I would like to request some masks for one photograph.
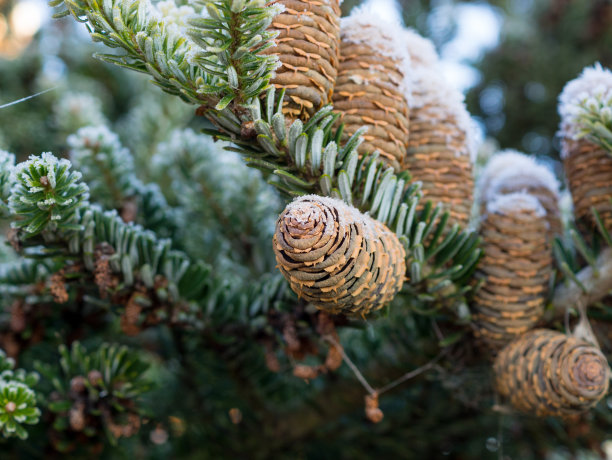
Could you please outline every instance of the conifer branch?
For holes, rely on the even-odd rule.
[[[139,406],[141,396],[153,388],[153,383],[144,376],[150,366],[140,358],[138,354],[124,346],[113,344],[105,344],[92,351],[86,350],[78,341],[69,348],[62,344],[59,348],[59,367],[38,362],[35,366],[42,376],[53,385],[53,396],[45,401],[47,408],[52,414],[54,428],[65,444],[70,444],[76,434],[82,433],[91,438],[105,437],[112,445],[116,445],[118,437],[131,437],[139,430],[142,410]],[[56,446],[62,450],[61,444]]]
[[[76,0],[72,1],[50,0],[49,6],[63,8],[54,17],[71,15],[79,22],[86,23],[93,41],[100,42],[109,47],[123,50],[125,54],[99,54],[95,56],[102,60],[122,67],[152,75],[155,83],[168,93],[177,95],[189,102],[201,104],[215,103],[216,98],[211,98],[200,93],[198,87],[211,85],[211,77],[201,72],[199,68],[190,64],[189,57],[193,46],[176,25],[169,23],[161,17],[149,0],[113,0],[103,2],[99,0]]]
[[[83,175],[84,182],[88,184],[91,199],[107,209],[116,209],[125,221],[139,223],[144,227],[166,236],[172,235],[178,227],[176,211],[169,207],[157,184],[145,184],[137,177],[131,152],[122,146],[117,135],[104,126],[80,128],[75,134],[69,136],[67,141],[70,148],[70,158],[72,163]]]
[[[0,350],[0,434],[5,438],[16,436],[23,440],[28,438],[28,433],[24,425],[33,425],[38,423],[41,413],[36,404],[36,392],[32,389],[40,379],[37,373],[27,373],[22,369],[15,369],[15,360],[7,357],[3,350]]]
[[[269,82],[273,72],[279,65],[278,58],[273,55],[264,55],[260,53],[273,45],[278,32],[267,30],[275,16],[285,8],[279,4],[268,5],[262,0],[222,0],[214,2],[198,2],[208,10],[208,18],[200,17],[191,19],[188,34],[199,48],[194,50],[191,60],[206,74],[214,76],[211,84],[199,88],[201,92],[221,98],[214,108],[220,112],[232,103],[237,110],[269,88]]]

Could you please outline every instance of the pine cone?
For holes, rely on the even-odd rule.
[[[482,340],[493,353],[516,337],[533,328],[542,316],[547,296],[548,285],[552,271],[552,251],[547,235],[547,224],[544,211],[537,199],[527,194],[516,193],[497,197],[495,201],[489,204],[487,214],[481,226],[483,256],[475,275],[476,279],[484,281],[481,287],[475,294],[472,305],[475,336]]]
[[[297,199],[288,205],[278,219],[273,240],[275,253],[279,268],[297,294],[326,312],[365,315],[371,311],[380,309],[393,298],[402,287],[406,269],[404,249],[397,236],[381,223],[338,200],[311,195]]]
[[[277,46],[268,49],[263,53],[278,54],[281,65],[271,82],[277,88],[286,88],[283,112],[291,118],[307,119],[323,106],[331,102],[332,94],[337,75],[339,60],[340,9],[338,0],[274,0],[271,4],[279,3],[285,6],[285,11],[275,17],[269,29],[281,32],[276,39]]]
[[[378,151],[385,162],[393,167],[399,172],[403,166],[408,140],[409,109],[407,99],[409,88],[409,56],[404,52],[399,27],[393,24],[376,23],[377,18],[362,9],[341,21],[341,53],[339,70],[333,97],[334,108],[341,114],[340,122],[345,123],[344,141],[364,125],[368,130],[363,136],[364,141],[359,147],[358,151],[361,155]]]
[[[501,351],[494,364],[494,369],[496,386],[502,396],[509,399],[512,405],[518,410],[540,416],[565,416],[586,411],[596,405],[606,394],[608,389],[609,369],[606,359],[599,349],[583,341],[552,330],[536,329],[516,339]]]
[[[612,157],[601,147],[584,137],[585,135],[594,134],[590,116],[604,109],[609,109],[610,100],[612,100],[612,72],[597,65],[585,69],[579,77],[569,82],[564,88],[560,96],[559,112],[561,116],[560,132],[562,143],[562,157],[574,203],[576,221],[580,227],[596,228],[596,221],[591,210],[593,206],[598,212],[607,230],[612,232]]]
[[[552,241],[556,235],[563,235],[563,226],[559,206],[559,183],[553,173],[545,166],[536,162],[532,157],[513,150],[506,150],[495,155],[490,159],[479,180],[480,210],[483,216],[486,212],[487,202],[495,199],[496,196],[518,192],[525,192],[537,198],[546,212],[546,218],[549,225],[549,237]]]
[[[564,155],[564,165],[573,199],[576,219],[582,226],[586,225],[594,229],[596,223],[591,208],[595,208],[598,212],[606,229],[612,231],[612,169],[612,157],[604,151],[604,149],[585,139],[573,140],[566,137],[562,139]]]
[[[413,32],[406,32],[405,37],[412,61],[414,75],[410,108],[410,133],[407,156],[404,168],[410,171],[413,181],[422,181],[424,199],[443,204],[450,214],[451,220],[464,227],[468,224],[471,213],[474,186],[471,155],[474,148],[472,122],[463,102],[463,95],[455,89],[442,77],[438,59],[433,45]]]

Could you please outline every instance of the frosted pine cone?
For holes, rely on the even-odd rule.
[[[609,111],[612,103],[612,72],[599,66],[584,69],[580,77],[568,83],[560,96],[559,112],[561,117],[562,156],[574,204],[576,221],[583,225],[593,228],[596,224],[592,211],[593,207],[598,211],[606,229],[612,231],[612,154],[588,138],[593,133],[588,121],[593,117],[598,117],[603,110]]]
[[[409,57],[405,51],[402,42],[402,30],[399,25],[383,23],[374,13],[364,9],[360,9],[341,21],[341,54],[339,71],[333,98],[334,107],[341,115],[340,121],[345,123],[344,140],[362,126],[366,126],[368,130],[363,137],[364,141],[360,146],[358,151],[361,155],[378,151],[385,162],[400,171],[404,162],[408,140],[409,111],[407,98],[410,90],[409,74],[410,70]]]
[[[596,208],[607,230],[612,231],[612,169],[612,157],[600,147],[585,139],[573,140],[565,137],[562,141],[565,154],[563,159],[574,204],[576,221],[592,227],[596,225],[591,208]]]
[[[412,94],[410,105],[410,133],[407,156],[403,169],[408,169],[414,181],[421,181],[423,185],[423,194],[426,200],[442,203],[449,212],[452,222],[458,223],[463,227],[467,226],[471,213],[474,186],[471,156],[474,154],[473,123],[465,107],[462,94],[451,86],[441,75],[438,57],[432,43],[412,31],[406,31],[405,38],[412,62],[413,79]]]
[[[393,299],[402,286],[405,274],[405,251],[397,236],[381,223],[339,200],[311,195],[297,199],[288,205],[278,219],[273,240],[275,253],[279,268],[297,294],[326,312],[364,315],[380,308]]]
[[[559,183],[553,173],[545,166],[536,162],[532,157],[513,150],[505,150],[493,156],[486,165],[478,184],[481,216],[485,214],[487,203],[493,200],[499,195],[520,192],[525,192],[537,198],[546,212],[546,218],[549,225],[549,236],[551,240],[557,235],[563,234],[563,228],[559,206]]]
[[[475,294],[472,305],[475,336],[481,339],[493,353],[519,335],[533,328],[543,314],[553,264],[551,247],[547,235],[546,213],[535,197],[522,193],[516,193],[497,197],[495,201],[489,203],[487,213],[480,230],[483,240],[482,247],[484,254],[479,264],[475,277],[483,282],[482,286]]]
[[[265,53],[278,54],[281,65],[271,83],[278,88],[286,88],[286,93],[283,112],[292,118],[307,119],[323,106],[331,102],[332,94],[337,75],[339,60],[340,9],[338,0],[276,0],[271,3],[285,5],[285,11],[277,16],[272,22],[270,29],[280,31],[279,35],[276,39],[277,46],[267,49]]]
[[[583,412],[595,406],[606,394],[608,389],[609,369],[606,359],[599,349],[583,341],[552,330],[536,329],[518,338],[504,348],[499,354],[494,364],[495,381],[497,389],[502,396],[508,399],[516,410],[541,416],[565,416]]]

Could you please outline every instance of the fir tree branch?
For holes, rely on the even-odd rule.
[[[279,33],[267,30],[275,16],[285,8],[279,4],[268,5],[262,0],[222,0],[213,2],[198,2],[208,10],[209,18],[200,17],[190,20],[191,27],[188,31],[190,37],[200,48],[195,50],[192,59],[201,69],[203,73],[216,76],[212,84],[199,88],[203,93],[222,96],[219,102],[214,110],[222,110],[232,103],[236,111],[269,88],[269,82],[272,74],[279,64],[278,57],[274,55],[264,55],[260,53],[274,45],[274,39]]]
[[[63,0],[50,0],[49,6],[65,8],[54,16],[57,17],[71,15],[79,22],[87,23],[93,41],[99,41],[111,48],[118,48],[124,50],[124,54],[98,54],[98,58],[116,65],[152,75],[155,82],[166,92],[179,96],[185,100],[194,103],[215,105],[217,98],[200,94],[199,86],[211,86],[211,77],[201,72],[199,68],[189,63],[189,56],[192,51],[193,45],[176,25],[169,23],[161,17],[149,0],[115,0],[104,2],[97,0],[77,0],[67,2]]]
[[[12,154],[3,150],[0,150],[0,217],[4,217],[9,214],[8,204],[8,200],[13,181],[11,176],[12,170],[15,164],[15,156]]]
[[[220,328],[224,323],[241,323],[261,327],[256,321],[264,318],[269,309],[282,309],[296,300],[280,274],[273,276],[264,275],[256,283],[246,284],[237,277],[232,277],[225,273],[219,273],[203,262],[191,260],[185,253],[170,249],[171,241],[158,239],[154,233],[132,224],[127,224],[113,211],[104,211],[96,205],[90,205],[86,200],[89,189],[80,181],[80,174],[71,170],[69,160],[58,160],[49,153],[18,165],[15,169],[16,183],[11,192],[10,202],[20,204],[11,207],[14,213],[14,225],[18,227],[27,254],[38,254],[58,263],[77,259],[89,273],[97,271],[96,250],[107,245],[112,249],[107,256],[110,270],[122,280],[112,291],[137,290],[138,285],[144,287],[155,302],[170,305],[173,310],[196,313],[186,305],[198,306],[202,324],[194,317],[187,323],[196,328],[211,324]],[[72,201],[69,206],[52,208],[38,203],[50,201],[47,197],[55,197],[55,202],[67,199],[68,195]],[[40,179],[47,176],[48,187],[41,190]],[[106,290],[111,284],[100,287]],[[54,178],[54,187],[50,178]]]
[[[126,222],[135,222],[164,236],[171,236],[179,226],[175,210],[169,207],[157,184],[145,184],[137,177],[131,153],[122,146],[117,135],[104,126],[80,128],[75,134],[69,136],[67,141],[70,148],[70,158],[75,167],[83,174],[83,180],[89,185],[91,199],[108,209],[116,208]]]
[[[409,259],[409,285],[420,294],[419,304],[454,305],[471,289],[466,283],[479,260],[478,238],[457,228],[445,229],[447,215],[429,206],[422,212],[415,212],[419,199],[418,184],[410,184],[408,172],[397,175],[373,155],[359,159],[356,149],[361,141],[362,130],[357,131],[344,145],[340,145],[341,130],[333,130],[339,115],[333,114],[331,106],[324,107],[305,124],[296,119],[289,127],[282,112],[283,92],[277,98],[274,87],[269,87],[269,79],[278,62],[276,57],[262,55],[261,51],[271,46],[275,34],[266,31],[272,19],[280,10],[263,6],[259,0],[217,0],[206,5],[210,18],[201,17],[192,19],[189,32],[192,42],[186,41],[175,50],[190,67],[185,57],[188,52],[197,67],[184,74],[187,86],[180,91],[191,101],[202,103],[202,112],[219,128],[210,134],[237,144],[236,150],[246,156],[248,165],[261,169],[270,176],[270,182],[282,191],[294,196],[310,193],[337,197],[367,212],[396,231],[404,241]],[[78,18],[88,21],[94,30],[93,37],[112,47],[123,47],[128,52],[122,63],[137,70],[150,72],[161,85],[181,76],[175,74],[171,77],[163,73],[163,58],[154,69],[150,64],[158,54],[168,57],[169,53],[145,53],[144,45],[153,23],[145,1],[137,9],[133,0],[124,1],[121,8],[112,2],[100,5],[94,0],[82,1],[67,8]],[[171,43],[181,35],[180,29],[163,29],[164,23],[160,21],[158,45]],[[201,95],[221,95],[221,101],[211,103],[210,97],[198,100]],[[257,98],[267,89],[267,96],[261,100]],[[117,57],[106,57],[117,62]],[[115,22],[110,21],[112,11]],[[428,237],[437,241],[431,244]]]
[[[59,367],[38,362],[35,367],[53,386],[53,394],[45,402],[47,408],[52,414],[54,428],[69,444],[77,433],[82,433],[91,438],[105,438],[115,446],[119,437],[130,437],[138,432],[142,410],[138,403],[142,395],[151,390],[153,383],[144,376],[150,366],[140,358],[138,353],[125,347],[114,344],[104,344],[91,351],[86,350],[78,341],[69,348],[63,345],[59,347]]]
[[[41,412],[36,406],[36,392],[32,389],[40,379],[36,373],[27,373],[22,369],[15,369],[15,363],[13,359],[7,357],[3,350],[0,350],[0,433],[5,438],[16,436],[23,440],[28,438],[28,433],[24,425],[33,425],[38,423]]]
[[[151,162],[154,180],[162,185],[170,201],[184,213],[184,233],[190,235],[184,246],[190,253],[201,257],[217,266],[229,263],[228,269],[235,271],[247,268],[258,277],[272,268],[274,263],[273,254],[269,247],[276,217],[280,210],[281,203],[275,191],[263,181],[259,172],[247,168],[237,154],[222,151],[218,143],[214,143],[209,136],[197,134],[190,130],[176,130],[165,143],[160,144]]]

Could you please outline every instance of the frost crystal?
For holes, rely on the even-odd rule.
[[[182,5],[184,6],[177,6],[174,0],[167,0],[157,3],[154,7],[166,25],[175,27],[180,32],[185,31],[188,26],[188,21],[191,16],[195,15],[195,10],[190,6]],[[206,16],[206,10],[202,10],[202,15]]]

